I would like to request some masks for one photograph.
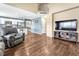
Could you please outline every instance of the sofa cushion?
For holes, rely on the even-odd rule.
[[[23,38],[23,33],[17,33],[15,37],[16,38]]]
[[[14,33],[18,33],[17,29],[15,28],[3,28],[4,34],[5,35]]]

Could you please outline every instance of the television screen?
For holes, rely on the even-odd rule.
[[[56,30],[69,30],[76,31],[77,29],[77,20],[66,20],[64,21],[56,21]]]

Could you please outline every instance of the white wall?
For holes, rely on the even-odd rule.
[[[46,33],[46,19],[43,19],[46,17],[44,16],[41,18],[42,22],[42,33]]]
[[[62,13],[58,13],[54,15],[54,19],[55,21],[64,20],[77,19],[78,21],[78,25],[77,29],[79,32],[79,15],[78,11],[79,13],[79,8],[77,8],[72,10],[61,12]],[[55,29],[55,28],[54,27],[54,29]]]
[[[46,33],[48,37],[53,37],[53,30],[52,27],[53,29],[52,20],[52,14],[48,14],[46,18]]]

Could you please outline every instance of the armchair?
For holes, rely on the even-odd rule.
[[[3,38],[6,48],[9,47],[13,47],[18,44],[24,41],[25,35],[25,34],[21,32],[22,33],[18,32],[17,28],[8,28],[6,27],[2,29],[3,31],[3,35],[1,37]]]

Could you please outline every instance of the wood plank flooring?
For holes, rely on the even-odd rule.
[[[45,35],[40,35],[29,32],[25,39],[25,41],[18,45],[12,48],[8,49],[5,50],[4,55],[7,56],[79,56],[79,44],[75,45],[77,44],[70,42],[57,39],[50,38]]]

